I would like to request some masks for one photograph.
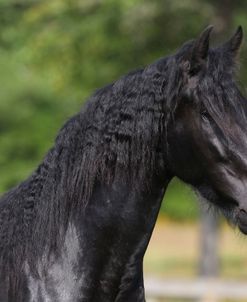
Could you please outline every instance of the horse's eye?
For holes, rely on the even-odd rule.
[[[200,113],[200,114],[202,118],[202,119],[207,120],[211,119],[210,118],[210,115],[209,114],[206,110],[202,110]]]

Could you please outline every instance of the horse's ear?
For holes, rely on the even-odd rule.
[[[190,70],[191,74],[195,74],[196,72],[200,70],[201,66],[205,63],[208,55],[209,45],[209,40],[211,32],[213,28],[213,26],[208,26],[200,35],[194,42],[194,44],[192,50],[190,62]]]
[[[227,51],[231,53],[234,57],[237,57],[238,54],[243,40],[243,30],[241,26],[239,26],[234,34],[227,42],[223,44],[223,48]]]

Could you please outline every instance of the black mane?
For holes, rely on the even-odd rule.
[[[108,185],[115,177],[121,177],[131,186],[141,187],[147,185],[149,177],[155,169],[164,159],[161,155],[165,147],[161,142],[165,133],[163,125],[166,118],[167,105],[169,101],[166,97],[175,96],[178,89],[177,83],[178,79],[176,69],[173,64],[173,57],[160,60],[144,69],[137,70],[121,78],[116,82],[98,90],[87,102],[80,113],[71,118],[60,131],[56,139],[54,147],[50,150],[36,171],[25,181],[2,197],[0,204],[0,244],[1,264],[3,259],[9,259],[8,268],[12,262],[14,268],[23,266],[22,259],[24,254],[29,253],[29,259],[35,259],[43,254],[44,250],[53,251],[60,245],[70,216],[74,215],[78,208],[82,210],[89,201],[95,182],[101,181]],[[14,203],[19,203],[19,207],[11,207]],[[10,245],[14,242],[14,247]]]

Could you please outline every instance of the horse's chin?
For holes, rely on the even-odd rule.
[[[238,227],[242,234],[243,233],[245,235],[247,235],[247,223],[246,225],[240,224],[238,224]]]
[[[247,212],[243,211],[244,210],[240,210],[238,211],[237,220],[237,224],[239,229],[243,234],[247,235]]]

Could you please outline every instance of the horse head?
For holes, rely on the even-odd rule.
[[[168,125],[167,137],[169,160],[173,174],[190,184],[205,198],[212,204],[217,206],[230,221],[237,225],[242,232],[247,234],[247,120],[247,100],[242,96],[235,79],[235,72],[237,64],[237,58],[243,37],[243,32],[240,26],[229,41],[216,48],[209,48],[209,39],[213,26],[209,26],[196,40],[188,42],[180,49],[174,57],[181,74],[180,87],[176,97],[176,105],[172,112]]]

